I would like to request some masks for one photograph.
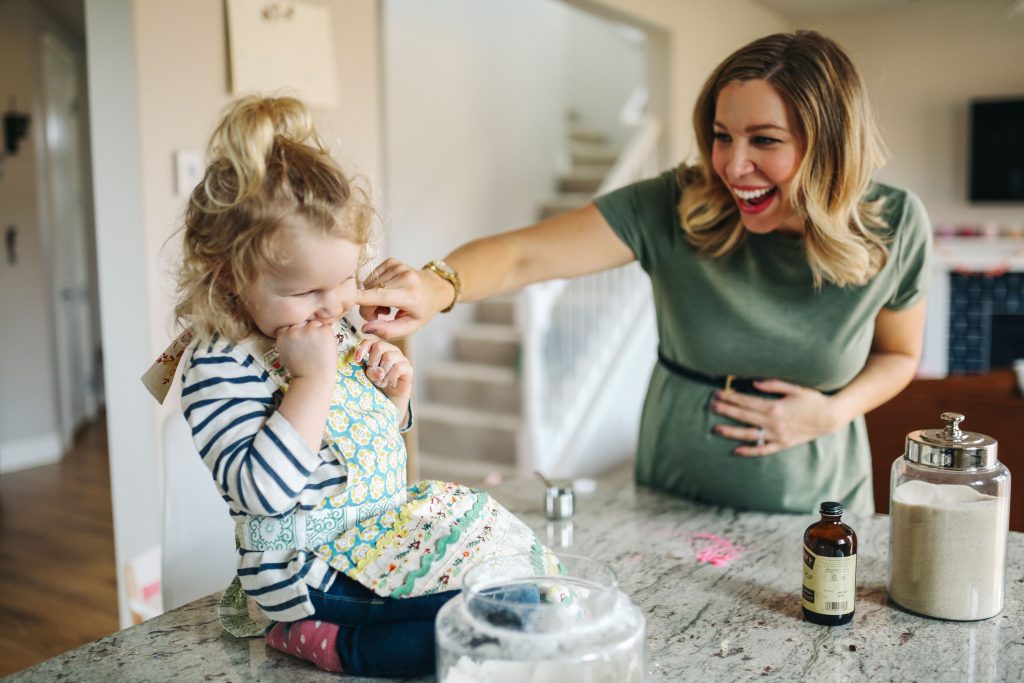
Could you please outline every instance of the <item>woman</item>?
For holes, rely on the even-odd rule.
[[[700,501],[766,511],[810,512],[823,500],[837,500],[852,512],[873,513],[870,453],[862,415],[896,395],[912,378],[921,355],[931,231],[921,202],[911,193],[871,181],[885,157],[861,78],[842,48],[812,30],[767,36],[736,51],[710,75],[696,104],[693,118],[701,161],[600,197],[589,205],[523,229],[471,242],[420,271],[388,259],[369,276],[360,299],[367,332],[387,338],[406,335],[461,299],[472,301],[548,279],[578,276],[639,260],[652,281],[659,334],[659,361],[652,374],[642,419],[636,465],[636,481]],[[379,320],[377,305],[400,308],[395,321]]]

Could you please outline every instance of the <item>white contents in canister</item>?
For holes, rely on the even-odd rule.
[[[890,596],[900,606],[923,615],[952,620],[978,620],[994,616],[1002,610],[1009,508],[1004,500],[977,492],[967,485],[937,484],[913,480],[899,485],[894,492],[891,508]]]
[[[643,680],[643,659],[638,656],[628,660],[611,661],[601,657],[588,662],[546,661],[507,661],[495,660],[476,662],[464,656],[441,677],[441,683],[638,683]]]

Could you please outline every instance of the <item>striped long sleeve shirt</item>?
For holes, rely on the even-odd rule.
[[[182,407],[196,446],[234,520],[239,524],[247,515],[276,516],[313,508],[323,499],[341,492],[346,487],[346,464],[328,447],[314,453],[277,408],[283,392],[257,358],[262,358],[270,346],[250,339],[237,344],[217,339],[195,341],[182,360]],[[314,614],[307,588],[326,590],[338,574],[321,559],[304,550],[270,550],[259,552],[240,549],[237,572],[245,592],[254,599],[266,615],[275,621],[294,621]]]

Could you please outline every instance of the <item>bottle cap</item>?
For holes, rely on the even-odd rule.
[[[843,507],[841,503],[837,502],[822,502],[820,506],[820,515],[837,516],[841,516],[843,512]]]

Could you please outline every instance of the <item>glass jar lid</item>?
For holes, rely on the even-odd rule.
[[[995,466],[997,462],[997,443],[995,439],[983,434],[959,430],[959,423],[965,419],[964,415],[952,412],[945,412],[940,417],[945,423],[945,428],[918,430],[909,433],[906,438],[905,459],[918,464],[938,468],[957,470],[983,469]]]

